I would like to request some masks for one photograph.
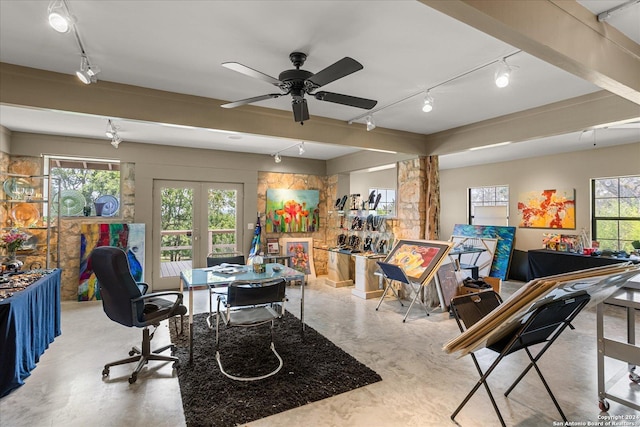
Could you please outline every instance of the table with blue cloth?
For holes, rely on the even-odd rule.
[[[29,271],[10,277],[19,286],[27,285],[24,289],[17,288],[11,289],[1,288],[4,298],[0,299],[0,397],[4,396],[23,384],[25,379],[35,367],[41,356],[57,336],[61,334],[61,316],[60,291],[61,269],[42,271]],[[8,297],[10,289],[12,295]]]

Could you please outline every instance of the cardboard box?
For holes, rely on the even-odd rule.
[[[500,294],[501,290],[501,279],[493,277],[485,277],[481,279],[486,283],[490,285],[494,291]],[[470,293],[475,293],[481,291],[477,288],[473,288],[462,285],[458,289],[458,295],[462,295]]]

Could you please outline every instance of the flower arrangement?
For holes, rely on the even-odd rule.
[[[14,228],[5,233],[0,239],[2,243],[2,247],[6,248],[8,253],[12,253],[19,249],[22,245],[29,237],[26,233]]]

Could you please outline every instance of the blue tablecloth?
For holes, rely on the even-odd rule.
[[[9,298],[0,302],[0,397],[4,396],[23,384],[25,379],[35,367],[40,357],[57,336],[61,334],[61,319],[60,288],[61,270],[58,269],[39,279],[24,290]]]

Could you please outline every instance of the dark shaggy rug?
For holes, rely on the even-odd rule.
[[[379,375],[355,359],[309,326],[301,333],[301,321],[287,312],[274,328],[274,339],[275,347],[285,363],[279,373],[266,379],[252,382],[242,382],[229,379],[220,372],[215,357],[215,331],[208,329],[204,314],[194,315],[194,346],[193,365],[189,365],[188,325],[185,321],[185,334],[177,335],[175,317],[170,323],[171,337],[177,348],[176,354],[180,360],[178,375],[185,417],[187,426],[233,426],[245,423],[355,389],[382,380]],[[270,337],[269,324],[251,328],[226,328],[221,325],[220,350],[223,365],[229,374],[254,376],[268,373],[277,367],[278,361],[270,349]]]

